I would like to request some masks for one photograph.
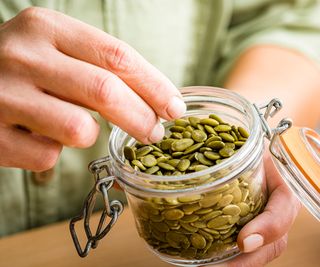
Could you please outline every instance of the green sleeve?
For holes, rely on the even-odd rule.
[[[320,22],[319,18],[320,12],[320,6],[317,1],[303,0],[299,1],[281,1],[264,7],[254,8],[248,11],[241,10],[237,13],[235,13],[233,18],[234,22],[231,25],[227,35],[222,53],[222,63],[219,67],[217,84],[221,85],[227,76],[233,65],[242,53],[251,47],[256,45],[267,44],[277,45],[298,51],[304,54],[318,63],[320,63]],[[252,17],[241,22],[241,17]]]

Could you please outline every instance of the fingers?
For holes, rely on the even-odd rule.
[[[108,70],[118,76],[148,104],[161,117],[168,119],[172,119],[182,116],[186,108],[184,103],[182,102],[180,93],[166,77],[150,64],[132,48],[123,42],[91,26],[57,12],[40,9],[30,9],[28,16],[29,20],[35,17],[45,19],[47,24],[50,24],[50,28],[52,32],[51,37],[56,48],[65,54]]]
[[[7,125],[21,125],[26,127],[32,131],[55,140],[65,145],[80,147],[87,147],[92,145],[95,141],[99,132],[99,127],[97,123],[87,111],[75,105],[66,102],[26,86],[25,88],[12,88],[4,93],[0,99],[0,110],[2,122]],[[20,92],[15,94],[9,91]]]
[[[152,108],[138,95],[127,86],[119,77],[112,73],[99,67],[93,65],[67,56],[52,49],[48,51],[47,56],[50,60],[45,66],[35,66],[34,79],[38,86],[45,88],[48,93],[77,104],[88,107],[99,112],[105,118],[118,126],[143,143],[157,142],[164,136],[164,130]],[[55,66],[63,66],[61,69]]]
[[[48,138],[41,136],[35,135],[31,133],[18,129],[11,127],[7,127],[2,124],[0,126],[0,151],[6,151],[0,154],[0,166],[9,167],[16,167],[24,169],[28,169],[34,171],[43,171],[52,168],[55,164],[58,158],[62,148],[60,144]]]
[[[274,259],[278,257],[284,252],[287,247],[287,235],[284,235],[284,236],[274,242],[263,247],[255,251],[256,252],[246,253],[242,254],[232,260],[220,265],[213,265],[216,267],[262,267],[273,260]]]
[[[300,204],[291,191],[284,184],[274,190],[271,195],[264,211],[259,215],[243,227],[238,236],[238,244],[241,250],[245,252],[251,252],[264,245],[274,242],[282,237],[290,229],[299,210]]]

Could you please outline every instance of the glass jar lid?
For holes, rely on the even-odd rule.
[[[320,135],[312,129],[306,128],[292,127],[280,134],[276,134],[271,141],[270,149],[274,157],[273,160],[285,181],[306,208],[320,221]]]

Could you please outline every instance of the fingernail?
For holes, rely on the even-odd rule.
[[[163,137],[165,132],[165,130],[162,124],[160,123],[158,123],[153,129],[149,138],[149,140],[152,144],[153,143],[160,141]]]
[[[251,234],[243,240],[243,247],[244,252],[251,252],[262,246],[264,241],[262,236],[259,234]]]
[[[175,96],[173,97],[172,97],[169,103],[167,110],[167,112],[171,118],[178,118],[182,116],[186,111],[186,105],[180,97]]]

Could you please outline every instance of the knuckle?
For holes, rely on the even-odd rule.
[[[43,22],[47,21],[47,13],[48,13],[46,9],[38,7],[28,7],[20,12],[17,17],[23,22],[23,25],[28,26],[34,26],[38,27],[43,24]]]
[[[92,129],[91,121],[92,119],[90,115],[82,113],[77,113],[79,114],[73,115],[65,122],[64,129],[64,133],[67,140],[67,144],[70,146],[79,147],[87,147],[93,144],[96,139],[95,133]]]
[[[62,148],[61,145],[60,145],[56,143],[56,144],[47,145],[45,149],[39,153],[39,157],[33,164],[33,168],[32,166],[33,171],[37,171],[37,172],[49,170],[55,166],[57,162]]]
[[[96,103],[100,106],[104,108],[105,108],[110,105],[113,101],[112,93],[112,89],[116,86],[111,75],[107,75],[101,76],[103,75],[97,75],[93,80],[93,87],[92,85],[93,90],[89,90],[89,92],[93,92],[93,98],[95,102]]]
[[[146,141],[149,141],[148,138],[151,134],[157,122],[157,118],[154,112],[150,111],[146,111],[146,112],[143,116],[144,120],[141,123],[141,133],[143,137]]]
[[[267,262],[269,262],[280,256],[286,249],[287,247],[287,236],[285,236],[276,241],[271,244],[271,248],[267,256]]]
[[[274,237],[280,237],[284,234],[283,232],[284,226],[284,222],[282,221],[280,221],[282,219],[280,217],[278,221],[274,221],[274,218],[275,214],[268,210],[263,211],[266,212],[268,215],[270,222],[273,222],[268,224],[268,235]],[[282,220],[284,220],[287,218],[283,218]]]
[[[111,71],[118,73],[121,73],[133,71],[136,65],[135,64],[134,59],[135,51],[130,46],[125,43],[120,41],[119,43],[108,52],[105,54],[107,58],[106,59],[107,64]]]

